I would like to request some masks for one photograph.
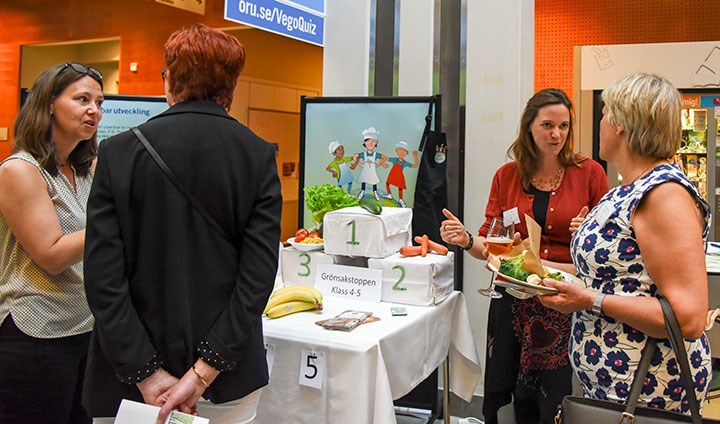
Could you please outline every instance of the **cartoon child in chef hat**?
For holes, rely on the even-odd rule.
[[[379,132],[375,127],[370,127],[362,130],[363,141],[363,145],[367,151],[354,155],[353,159],[358,160],[362,170],[358,178],[361,183],[361,189],[358,194],[358,200],[362,199],[365,194],[366,184],[372,184],[373,194],[376,200],[380,201],[380,196],[377,190],[377,185],[379,181],[377,173],[377,166],[388,167],[386,162],[388,158],[380,153],[374,150],[378,144]]]
[[[399,141],[395,146],[395,151],[398,157],[389,158],[388,160],[392,165],[388,175],[386,183],[387,195],[384,196],[385,198],[392,199],[391,185],[397,187],[398,191],[398,203],[401,207],[405,207],[406,205],[403,198],[403,190],[407,188],[405,177],[403,170],[406,168],[416,168],[419,164],[419,154],[417,150],[413,150],[414,163],[404,160],[410,151],[407,141]]]
[[[355,169],[358,163],[359,159],[354,159],[350,157],[344,157],[345,151],[343,146],[339,141],[335,140],[329,143],[328,148],[329,152],[334,158],[325,169],[337,180],[337,186],[342,188],[346,183],[348,193],[350,193],[352,188],[353,176],[351,170]]]

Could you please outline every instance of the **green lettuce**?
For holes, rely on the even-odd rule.
[[[306,187],[303,189],[305,194],[304,198],[306,206],[312,213],[311,220],[318,225],[323,222],[324,215],[328,212],[351,206],[357,206],[360,202],[353,196],[349,196],[347,192],[338,186],[327,183],[324,184]]]

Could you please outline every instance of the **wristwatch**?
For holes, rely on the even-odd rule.
[[[594,301],[592,307],[592,312],[597,313],[595,314],[601,315],[602,313],[602,303],[606,295],[606,294],[600,291],[598,291],[595,296]]]

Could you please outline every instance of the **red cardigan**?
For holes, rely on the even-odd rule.
[[[607,177],[601,165],[588,157],[577,165],[565,168],[564,178],[558,189],[551,193],[546,218],[545,226],[542,230],[540,249],[541,259],[564,263],[572,263],[569,248],[571,236],[569,230],[570,220],[577,215],[583,206],[594,207],[608,190],[608,182]],[[528,235],[524,214],[534,217],[532,210],[534,195],[523,192],[521,181],[516,162],[510,162],[499,168],[494,176],[485,213],[486,219],[478,234],[485,237],[493,217],[501,217],[504,211],[517,207],[521,223],[516,225],[515,230],[521,234],[524,240]]]

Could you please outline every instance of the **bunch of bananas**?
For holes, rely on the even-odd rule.
[[[286,287],[276,290],[270,297],[263,313],[270,318],[277,318],[298,312],[310,310],[322,311],[322,294],[316,289],[312,287],[299,285]]]

